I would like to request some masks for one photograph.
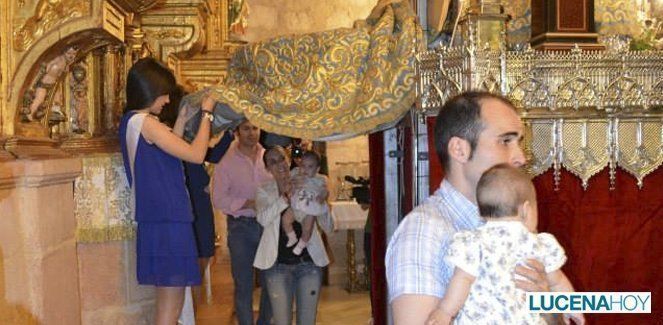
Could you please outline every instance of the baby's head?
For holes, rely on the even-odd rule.
[[[302,174],[308,177],[312,177],[316,175],[320,168],[321,159],[319,155],[314,151],[305,151],[301,157],[301,162],[299,166],[301,174]]]
[[[477,200],[480,213],[482,217],[489,219],[498,219],[504,217],[518,217],[530,231],[535,232],[537,224],[537,206],[535,189],[529,177],[522,171],[507,164],[499,164],[488,169],[481,177],[477,186]]]

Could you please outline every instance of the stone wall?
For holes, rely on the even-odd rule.
[[[368,161],[369,157],[368,142],[368,136],[361,136],[342,141],[327,142],[327,152],[329,172],[330,200],[334,200],[338,197],[339,182],[345,175],[362,176],[368,177]],[[334,255],[334,262],[329,268],[329,281],[331,285],[344,285],[348,282],[347,271],[347,232],[343,230],[328,234],[328,243]],[[362,272],[364,263],[363,244],[363,229],[356,229],[355,234],[356,260],[357,270]]]
[[[327,153],[329,172],[330,200],[335,200],[339,193],[340,181],[347,175],[351,175],[355,177],[362,176],[367,177],[369,173],[368,166],[369,155],[368,144],[368,136],[360,136],[354,138],[342,141],[333,141],[327,143]]]
[[[153,286],[139,286],[136,279],[136,263],[135,240],[124,240],[99,243],[78,243],[78,269],[80,281],[81,319],[81,324],[121,324],[144,325],[153,324],[153,319],[155,312],[155,290]]]
[[[108,241],[97,243],[77,243],[74,195],[74,180],[81,174],[82,164],[79,158],[31,161],[23,160],[0,162],[0,324],[153,324],[155,297],[154,287],[138,285],[136,279],[135,240]]]

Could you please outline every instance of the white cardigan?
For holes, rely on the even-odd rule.
[[[256,198],[255,202],[256,206],[257,220],[263,227],[263,232],[259,244],[253,266],[260,269],[269,269],[274,265],[277,259],[278,251],[279,232],[281,221],[281,213],[287,209],[289,205],[279,194],[276,181],[270,180],[260,186],[257,190]],[[324,244],[316,227],[313,227],[312,235],[306,248],[315,265],[323,267],[329,264],[329,259],[325,250]],[[328,206],[326,206],[326,212],[322,215],[316,218],[317,222],[324,231],[328,232],[332,231],[333,225]],[[298,221],[303,216],[297,216]]]

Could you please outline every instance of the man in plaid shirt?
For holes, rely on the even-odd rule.
[[[447,101],[438,114],[434,134],[437,155],[445,171],[445,177],[437,191],[406,216],[393,235],[386,251],[386,269],[390,303],[392,307],[394,324],[423,324],[442,299],[454,268],[445,263],[444,259],[449,241],[457,231],[473,229],[483,223],[479,216],[475,194],[477,183],[483,172],[496,164],[507,163],[519,168],[526,162],[520,143],[523,137],[523,125],[512,103],[501,97],[485,92],[466,92]],[[514,271],[524,280],[515,280],[518,287],[526,291],[549,291],[543,266],[539,261],[529,260],[527,267],[519,267]]]

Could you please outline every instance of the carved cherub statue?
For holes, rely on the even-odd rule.
[[[50,89],[54,86],[58,79],[71,63],[75,60],[78,50],[76,47],[69,47],[63,54],[55,58],[46,64],[45,70],[35,85],[34,97],[28,108],[24,108],[24,121],[33,121],[41,119],[45,114],[43,104]]]

